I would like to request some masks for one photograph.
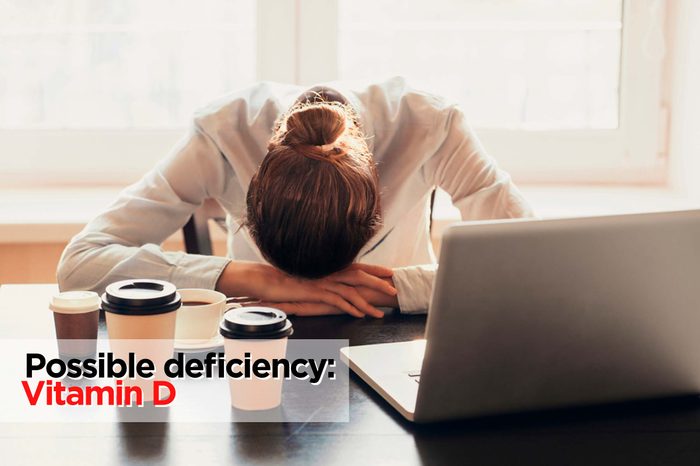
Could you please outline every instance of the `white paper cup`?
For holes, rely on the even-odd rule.
[[[288,338],[293,332],[292,324],[288,321],[285,313],[277,309],[261,307],[245,307],[226,312],[220,324],[220,332],[224,338],[225,359],[227,363],[235,359],[244,360],[245,353],[249,353],[252,361],[263,359],[270,361],[274,359],[280,359],[285,358]],[[259,379],[254,377],[247,379],[229,377],[229,384],[231,405],[235,408],[243,410],[266,410],[278,407],[281,403],[282,388],[284,380],[280,378]]]
[[[227,305],[225,295],[217,291],[204,289],[178,289],[183,305],[178,309],[175,330],[175,340],[191,343],[199,343],[211,340],[219,335],[219,324]],[[208,304],[196,305],[188,305],[189,302],[203,302]]]
[[[176,316],[181,304],[181,298],[174,285],[168,282],[158,280],[139,279],[121,281],[109,285],[102,297],[102,306],[105,314],[111,350],[114,356],[128,361],[128,353],[132,352],[137,359],[149,359],[154,363],[156,370],[154,378],[148,380],[140,378],[125,380],[125,386],[137,386],[141,388],[144,402],[153,400],[154,396],[152,388],[154,380],[168,380],[163,374],[163,365],[173,354]]]

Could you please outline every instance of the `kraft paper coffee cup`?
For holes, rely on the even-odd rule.
[[[133,352],[137,359],[150,359],[154,363],[156,370],[154,379],[146,380],[137,378],[133,380],[133,384],[142,388],[144,401],[152,401],[154,396],[152,388],[154,380],[166,380],[162,373],[164,364],[173,355],[176,318],[177,312],[181,305],[181,298],[174,284],[165,281],[149,279],[135,279],[116,282],[109,285],[102,297],[102,308],[105,314],[111,349],[115,356],[127,360],[129,352]]]
[[[227,311],[221,322],[219,330],[224,339],[225,358],[227,362],[234,359],[244,360],[245,353],[250,353],[251,360],[264,359],[268,360],[277,359],[285,358],[288,337],[293,333],[292,325],[285,313],[277,309],[264,307],[246,307]],[[264,410],[276,408],[281,404],[281,399],[283,379],[279,378],[258,379],[254,377],[249,379],[235,379],[229,376],[229,382],[231,405],[235,408],[245,410]]]
[[[182,300],[182,305],[177,312],[175,335],[176,341],[187,343],[205,342],[216,338],[219,334],[219,324],[227,306],[226,295],[213,290],[192,288],[178,290]]]
[[[86,358],[96,354],[96,342],[98,327],[98,321],[100,305],[100,299],[98,294],[90,291],[69,291],[58,293],[52,297],[49,306],[53,313],[59,354],[60,358]]]

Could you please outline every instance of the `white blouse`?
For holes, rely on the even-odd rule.
[[[61,258],[57,274],[61,290],[78,289],[101,291],[111,282],[128,278],[143,277],[167,280],[179,287],[214,288],[220,274],[231,259],[265,261],[247,232],[237,225],[245,213],[245,197],[250,180],[264,157],[274,122],[307,89],[297,86],[263,82],[221,98],[197,113],[190,131],[174,149],[139,181],[123,190],[109,208],[91,221],[68,245]],[[434,95],[413,89],[401,77],[365,86],[331,82],[325,85],[344,95],[356,109],[378,168],[384,226],[359,254],[357,261],[393,267],[401,312],[423,312],[427,310],[436,267],[429,236],[429,199],[434,188],[439,187],[449,193],[463,220],[476,220],[530,216],[532,211],[506,173],[488,156],[457,107]],[[207,198],[216,199],[227,213],[228,237],[228,258],[163,251],[159,245],[185,224],[192,213]]]

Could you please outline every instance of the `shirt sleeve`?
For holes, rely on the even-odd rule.
[[[480,220],[529,217],[533,216],[532,209],[512,181],[509,175],[498,167],[496,163],[486,152],[473,131],[466,122],[463,113],[456,108],[452,108],[444,119],[438,121],[437,131],[442,133],[443,140],[436,152],[423,166],[423,174],[427,183],[444,189],[451,197],[453,204],[459,209],[462,220]],[[433,286],[438,267],[432,264],[394,269],[393,283],[397,289],[400,312],[405,313],[428,312]]]
[[[225,191],[226,183],[233,178],[233,169],[213,141],[196,122],[189,133],[175,148],[171,154],[136,183],[124,189],[110,207],[87,224],[85,228],[72,239],[64,251],[56,271],[60,290],[93,290],[101,293],[110,282],[132,278],[150,278],[170,281],[180,288],[191,287],[213,289],[229,258],[162,251],[160,244],[172,234],[184,226],[194,211],[208,198],[216,198]]]
[[[397,292],[397,296],[400,312],[408,314],[425,313],[428,309],[432,291],[432,288],[437,271],[437,264],[422,265],[403,267],[393,269],[393,281]]]
[[[434,155],[423,165],[423,173],[427,182],[444,190],[450,195],[453,203],[460,211],[462,220],[480,220],[527,217],[533,216],[532,209],[516,187],[507,173],[499,168],[495,161],[488,155],[473,131],[466,122],[463,113],[456,108],[452,108],[440,126],[444,136],[443,142]]]

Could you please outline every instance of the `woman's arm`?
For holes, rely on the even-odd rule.
[[[489,156],[459,109],[453,107],[438,119],[438,130],[443,132],[444,137],[440,146],[436,152],[424,165],[422,171],[426,182],[443,189],[450,195],[453,203],[460,211],[462,220],[480,220],[527,217],[534,216],[531,207],[513,183],[509,175],[498,167],[497,163]]]
[[[422,167],[422,173],[428,185],[440,187],[450,194],[453,204],[459,209],[462,220],[477,220],[528,217],[533,216],[532,209],[511,180],[509,175],[498,167],[496,163],[486,152],[476,136],[465,120],[463,113],[456,108],[452,108],[438,117],[436,131],[443,132],[443,139],[437,151]],[[410,313],[427,311],[437,270],[434,264],[400,268],[394,270],[394,283],[398,293],[400,311]]]
[[[324,289],[340,285],[349,287],[356,294],[356,298],[370,306],[371,310],[368,310],[365,314],[374,317],[383,317],[384,313],[375,307],[397,307],[398,303],[392,277],[393,273],[391,269],[374,265],[355,263],[347,269],[318,280],[308,280],[307,283]],[[243,305],[262,305],[278,308],[292,315],[306,316],[340,314],[347,313],[356,317],[364,317],[364,314],[348,311],[344,309],[342,303],[324,302],[306,299],[304,295],[299,295],[294,300],[281,296],[250,301]]]
[[[171,281],[179,287],[213,288],[220,273],[229,262],[228,258],[187,254],[180,252],[165,252],[158,245],[183,226],[197,207],[207,198],[219,196],[224,190],[227,182],[233,175],[233,170],[211,139],[195,124],[187,136],[168,157],[145,175],[140,181],[121,192],[116,200],[107,210],[96,217],[72,240],[64,251],[57,270],[57,278],[61,289],[102,291],[111,282],[123,279],[145,277]]]
[[[263,304],[282,309],[292,314],[305,315],[313,315],[333,313],[347,313],[356,317],[363,317],[367,315],[374,317],[382,317],[383,313],[375,307],[383,305],[373,301],[378,295],[384,300],[395,299],[396,290],[391,283],[392,269],[366,264],[355,264],[344,270],[322,279],[310,280],[290,276],[269,265],[243,261],[233,261],[226,267],[217,284],[216,289],[229,296],[245,296],[256,297],[251,303]]]

